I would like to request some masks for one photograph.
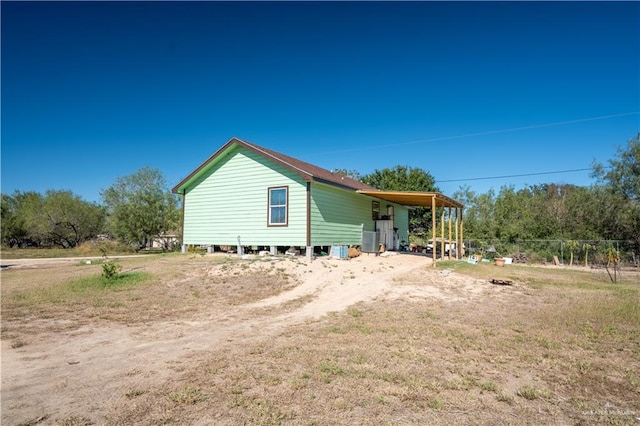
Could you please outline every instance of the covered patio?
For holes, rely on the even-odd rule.
[[[432,220],[431,239],[434,244],[433,251],[433,264],[435,268],[437,260],[436,245],[438,241],[440,244],[440,254],[444,257],[445,249],[445,238],[450,242],[455,242],[455,248],[462,248],[461,250],[455,249],[455,258],[459,259],[464,255],[463,250],[463,205],[455,200],[440,193],[432,192],[392,191],[364,190],[356,191],[361,194],[379,198],[391,202],[410,207],[425,207],[430,209],[432,213]],[[436,222],[437,214],[437,208],[440,208],[440,231],[439,236]],[[452,250],[448,250],[448,260],[452,259],[451,252]],[[447,229],[445,229],[445,223],[448,223]]]

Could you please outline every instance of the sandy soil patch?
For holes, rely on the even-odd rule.
[[[181,368],[182,364],[193,361],[209,351],[265,338],[294,323],[317,318],[367,300],[404,297],[445,297],[444,293],[430,287],[409,285],[397,282],[398,276],[411,272],[432,277],[434,283],[441,276],[439,272],[429,269],[430,259],[418,256],[404,255],[385,257],[365,255],[349,260],[322,258],[312,261],[302,258],[257,259],[252,263],[245,263],[243,271],[274,266],[278,270],[299,280],[300,284],[271,297],[255,302],[210,311],[206,309],[188,318],[131,325],[98,320],[75,328],[73,323],[60,318],[29,320],[29,335],[2,340],[2,423],[15,424],[36,418],[59,418],[79,412],[88,413],[92,420],[100,422],[103,409],[130,388],[147,387],[152,383],[160,384]],[[78,263],[78,259],[32,259],[7,261],[21,268],[46,268],[52,273]],[[236,265],[200,262],[197,269],[184,271],[185,281],[194,274],[216,277],[237,273],[242,266]],[[448,281],[458,280],[458,285],[472,288],[475,282],[449,276]],[[28,341],[28,345],[12,348],[16,341]],[[166,285],[180,286],[180,280]],[[3,324],[10,332],[12,324]]]
[[[2,321],[2,424],[57,424],[62,419],[75,424],[111,424],[135,422],[153,424],[176,417],[167,404],[175,404],[177,400],[197,403],[202,396],[196,388],[183,387],[179,396],[173,390],[169,398],[156,394],[184,375],[201,368],[220,369],[211,358],[223,360],[226,369],[243,377],[248,367],[233,364],[233,359],[247,356],[246,349],[254,353],[268,352],[271,343],[285,339],[284,348],[295,344],[296,327],[305,327],[347,311],[354,321],[370,306],[379,306],[382,312],[389,306],[436,306],[445,316],[465,312],[471,307],[490,319],[495,306],[531,309],[548,303],[543,299],[530,297],[536,290],[516,283],[512,286],[495,286],[486,280],[432,267],[430,259],[419,255],[402,254],[385,257],[365,255],[349,260],[322,258],[311,261],[304,258],[249,258],[239,262],[224,255],[176,256],[158,260],[132,259],[127,269],[141,269],[158,276],[156,282],[130,297],[126,304],[93,316],[90,306],[48,316],[46,312]],[[78,261],[34,261],[3,272],[3,297],[13,297],[12,274],[31,268],[37,280],[58,276],[67,279],[75,274],[89,274],[78,270]],[[185,424],[234,424],[195,413],[182,414]],[[308,362],[317,362],[324,379],[339,370],[324,359],[313,360],[314,354],[308,354]],[[530,379],[526,375],[505,379],[504,390],[514,392]],[[427,418],[389,413],[386,418],[407,424],[421,423]],[[245,423],[280,424],[250,418],[240,415],[235,419]],[[367,417],[354,416],[351,420],[362,423]],[[437,399],[428,409],[438,410]],[[127,306],[135,315],[126,317]],[[453,373],[450,381],[462,380]],[[354,324],[354,331],[366,325]],[[24,282],[24,286],[43,284]],[[331,327],[341,329],[341,322]],[[285,352],[277,356],[286,360]],[[397,315],[392,310],[384,315]],[[323,424],[317,417],[313,422]]]

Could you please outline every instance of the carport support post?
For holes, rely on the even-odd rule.
[[[444,259],[445,245],[444,237],[445,231],[445,222],[444,224],[445,218],[445,209],[443,206],[441,209],[441,237],[441,244],[440,242],[441,248],[441,255],[442,259]]]
[[[432,217],[432,238],[433,242],[432,251],[433,267],[436,267],[436,212],[436,206],[435,197],[432,197],[431,201],[432,201],[431,209]]]
[[[461,247],[465,247],[463,246],[464,238],[464,227],[463,212],[463,208],[460,208],[460,240],[462,244]]]
[[[451,253],[453,245],[452,244],[452,227],[451,218],[452,210],[450,206],[448,208],[448,234],[449,248],[448,259],[450,262],[451,258]],[[457,256],[458,249],[459,247],[456,241],[456,254]]]
[[[459,239],[459,215],[460,210],[457,206],[455,209],[455,238],[457,247],[456,252],[456,258],[459,259],[461,258],[460,251],[462,249],[463,245],[462,245],[460,240]]]

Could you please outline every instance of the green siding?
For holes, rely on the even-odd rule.
[[[300,176],[244,148],[234,147],[227,153],[196,181],[190,187],[185,194],[184,217],[184,244],[237,245],[239,236],[242,245],[283,245],[304,246],[306,242],[306,184]],[[288,227],[267,227],[268,201],[268,187],[288,186]]]
[[[374,224],[371,217],[371,198],[349,191],[342,190],[331,186],[314,183],[311,188],[311,242],[313,246],[345,245],[361,245],[363,225],[365,230],[373,228]]]
[[[245,148],[234,146],[226,151],[190,184],[186,191],[184,203],[184,243],[198,245],[237,245],[239,236],[241,245],[276,246],[306,246],[306,221],[307,183],[297,174]],[[329,185],[311,182],[311,246],[360,245],[362,241],[362,230],[375,230],[371,208],[373,198]],[[267,226],[268,212],[268,187],[288,186],[288,226]],[[381,214],[385,214],[387,205],[394,205],[394,225],[399,228],[399,238],[408,242],[408,211],[406,207],[380,200]]]
[[[373,198],[327,185],[313,183],[311,191],[311,230],[313,246],[348,245],[360,245],[362,241],[362,231],[375,231],[375,224],[372,218],[372,204]],[[398,229],[400,240],[408,241],[408,211],[406,207],[384,201],[379,199],[382,215],[386,210],[387,205],[394,205],[394,224]]]

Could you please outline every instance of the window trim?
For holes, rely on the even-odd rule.
[[[289,186],[278,186],[276,187],[268,187],[267,192],[267,227],[284,227],[288,226],[289,195]],[[277,190],[282,190],[283,188],[285,191],[285,205],[271,205],[271,195],[272,191]],[[273,207],[285,207],[285,215],[283,223],[276,223],[272,222],[271,212]]]

